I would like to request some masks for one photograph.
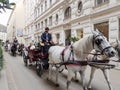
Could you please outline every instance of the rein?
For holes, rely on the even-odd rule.
[[[94,37],[93,35],[93,42],[92,40],[93,50],[94,48],[94,43],[95,43],[99,46],[99,44],[95,42],[95,40],[98,36],[102,36],[102,34],[96,36]],[[112,47],[113,46],[109,46],[107,47],[102,49],[101,51],[101,55],[103,55],[104,51],[107,49]],[[97,47],[99,48],[101,47]]]
[[[62,58],[62,62],[58,64],[60,64],[60,66],[59,67],[63,65],[65,65],[66,68],[66,65],[75,65],[79,66],[77,65],[84,66],[88,65],[88,61],[86,60],[75,60],[74,57],[74,51],[80,52],[82,51],[73,50],[73,46],[72,45],[70,46],[71,50],[67,61],[64,61],[64,58],[65,52],[68,48],[67,46],[61,53]],[[103,55],[100,53],[92,53],[84,52],[84,54],[91,54],[95,56],[95,57],[99,55]],[[72,60],[70,60],[70,57],[72,57]],[[97,50],[97,52],[101,52],[99,51]],[[94,60],[93,59],[93,61],[94,61]]]

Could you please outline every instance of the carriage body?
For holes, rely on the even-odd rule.
[[[23,50],[23,59],[26,67],[27,66],[29,61],[31,64],[29,65],[33,64],[31,65],[35,65],[37,74],[40,76],[41,76],[44,70],[48,69],[49,66],[48,61],[48,52],[43,52],[41,47],[36,47],[35,49],[31,50],[27,48]]]

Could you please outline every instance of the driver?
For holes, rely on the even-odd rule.
[[[51,46],[53,42],[52,41],[52,36],[49,32],[49,28],[47,27],[46,27],[44,32],[42,33],[41,38],[43,44],[44,42],[43,53],[46,52],[48,52],[49,46],[50,44]]]

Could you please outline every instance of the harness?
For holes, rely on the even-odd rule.
[[[101,52],[99,51],[100,50],[96,51],[101,53],[96,53],[97,54],[92,53],[84,52],[84,54],[93,54],[94,55],[94,59],[92,61],[84,60],[75,60],[74,57],[74,52],[73,48],[75,48],[71,45],[68,47],[70,47],[70,51],[69,56],[66,62],[64,59],[65,51],[69,48],[67,47],[64,49],[63,50],[61,53],[62,61],[61,63],[57,63],[56,66],[56,68],[58,64],[59,64],[58,68],[62,66],[63,65],[65,65],[65,67],[68,65],[73,65],[77,66],[75,65],[80,66],[84,66],[94,64],[97,62],[98,62],[102,63],[100,62],[105,63],[109,61],[110,60],[104,60],[100,61],[102,60],[97,60],[97,56],[99,55],[103,55],[104,51],[107,49],[112,47],[113,46],[104,47],[106,48],[101,48],[100,45],[102,43],[97,42],[99,43],[96,42],[96,38],[99,36],[102,36],[100,35],[98,35],[94,37],[93,35],[93,37],[92,46],[93,44],[93,50],[94,48],[94,43],[98,45],[98,48],[101,49]],[[71,59],[73,60],[70,60]]]
[[[64,61],[64,59],[65,51],[69,48],[67,47],[64,49],[63,50],[61,53],[62,61],[60,64],[60,67],[62,64],[63,66],[64,64],[66,69],[66,65],[76,65],[79,66],[77,65],[84,66],[88,65],[86,60],[84,61],[80,60],[82,61],[78,61],[74,59],[74,53],[73,46],[72,45],[68,46],[71,48],[70,51],[69,56],[67,60],[68,61]],[[72,60],[69,59],[72,57]]]

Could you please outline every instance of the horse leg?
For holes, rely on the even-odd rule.
[[[69,89],[69,86],[71,82],[72,78],[72,71],[68,69],[67,82],[67,90]]]
[[[85,82],[86,81],[85,78],[85,71],[79,71],[79,74],[80,72],[82,82],[83,90],[88,90],[86,85]]]
[[[74,80],[77,82],[79,81],[77,78],[77,72],[74,72],[75,74]]]
[[[109,74],[109,70],[107,69],[102,69],[104,76],[106,80],[109,87],[109,90],[113,90],[113,88],[110,81]]]
[[[88,88],[91,89],[91,83],[93,79],[96,68],[92,67],[91,66],[91,70],[90,79],[88,84]]]
[[[59,69],[60,68],[56,68],[56,86],[58,87],[59,86],[58,81]]]
[[[53,65],[49,64],[49,73],[48,80],[51,80],[52,78],[52,66]]]

